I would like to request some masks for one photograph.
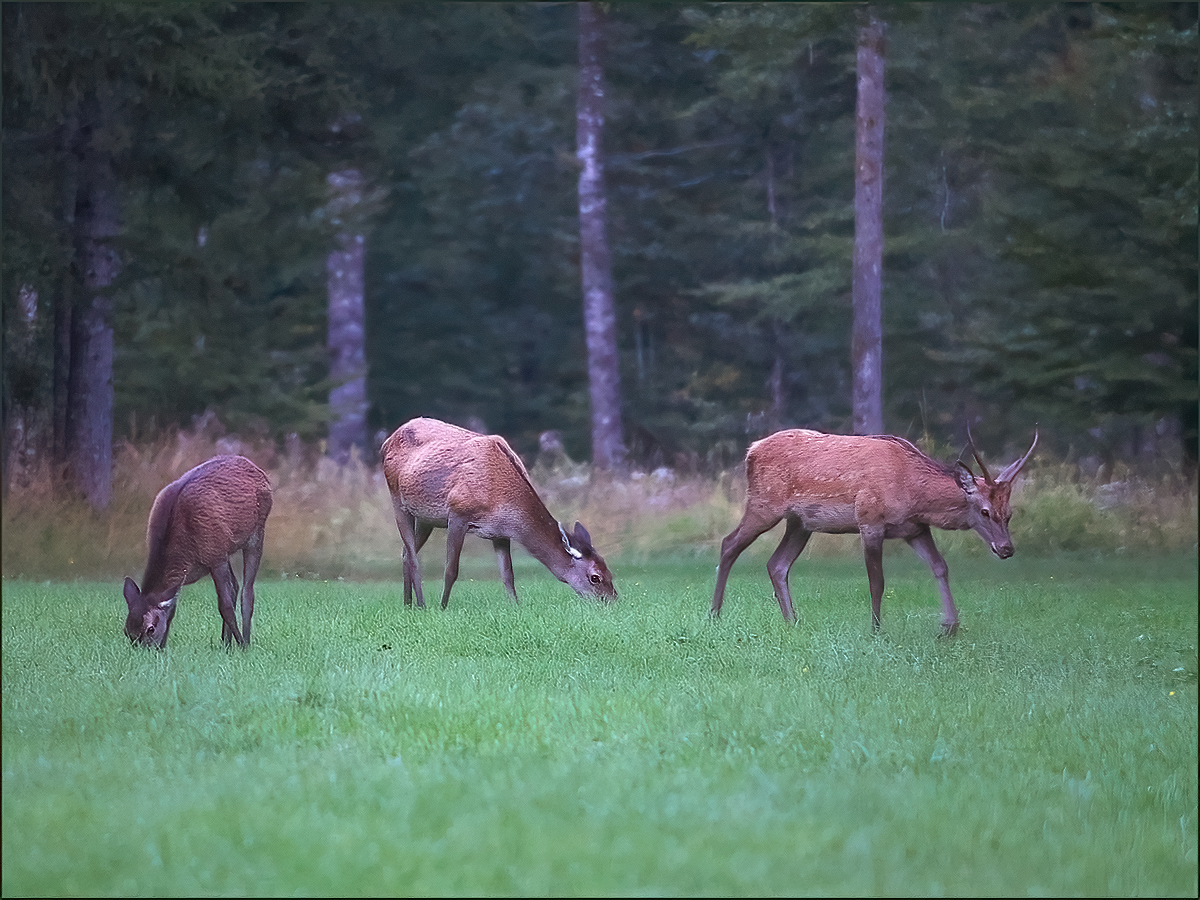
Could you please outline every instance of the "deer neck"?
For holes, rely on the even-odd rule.
[[[960,486],[951,475],[939,479],[929,488],[919,511],[919,518],[928,525],[944,530],[963,530],[971,527],[968,520],[969,504]]]
[[[543,506],[538,515],[531,516],[530,526],[519,540],[527,551],[561,581],[566,581],[566,575],[575,560],[564,545],[560,524]]]

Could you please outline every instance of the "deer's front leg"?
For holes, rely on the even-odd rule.
[[[511,556],[511,541],[507,538],[499,538],[492,541],[504,586],[513,601],[517,602]]]
[[[785,621],[794,622],[795,616],[788,584],[788,574],[793,563],[803,550],[812,534],[801,526],[799,519],[788,517],[785,534],[777,548],[770,558],[767,565],[769,576],[775,590],[775,594]]]
[[[942,624],[943,636],[951,636],[956,633],[959,625],[958,613],[952,597],[948,581],[948,566],[937,548],[930,530],[927,526],[923,531],[907,541],[917,555],[928,564],[938,584],[943,609]]]

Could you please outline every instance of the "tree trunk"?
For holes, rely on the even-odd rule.
[[[367,441],[367,424],[364,288],[364,236],[353,228],[337,234],[339,248],[327,256],[328,322],[328,349],[330,357],[330,375],[333,386],[329,394],[330,416],[328,455],[341,464],[348,463],[352,446],[365,452]],[[355,207],[362,202],[363,178],[357,170],[348,169],[329,175],[327,180],[333,192],[332,210],[333,222],[349,224],[354,221]]]
[[[73,278],[67,275],[60,279],[54,302],[54,323],[52,389],[52,460],[57,481],[69,463],[67,430],[70,389],[71,343],[73,311]]]
[[[603,76],[603,11],[596,3],[583,2],[578,5],[579,47],[579,77],[577,107],[577,155],[581,168],[579,182],[580,253],[592,426],[593,464],[602,471],[620,468],[625,459],[620,410],[619,368],[610,255],[606,235],[606,204],[602,150],[604,85]]]
[[[860,23],[858,34],[855,183],[855,242],[853,254],[852,397],[853,425],[855,434],[878,434],[883,432],[882,375],[882,303],[881,298],[883,247],[882,213],[885,87],[884,82],[885,41],[884,24],[869,7]]]
[[[773,433],[783,428],[787,403],[784,374],[785,331],[783,321],[774,318],[771,326],[772,340],[774,347],[774,358],[767,384],[770,400],[766,418],[767,433]]]
[[[16,314],[5,325],[5,371],[3,381],[3,450],[0,456],[0,496],[6,497],[13,475],[21,480],[32,471],[45,445],[45,412],[40,402],[39,377],[36,371],[38,352],[37,339],[39,304],[39,293],[31,283],[25,283],[19,288]]]
[[[72,328],[75,300],[79,294],[78,275],[76,264],[57,278],[53,299],[53,361],[52,366],[51,455],[56,488],[66,487],[70,464],[68,444]],[[79,181],[80,159],[84,154],[77,144],[80,139],[78,107],[73,103],[68,110],[61,132],[63,136],[61,157],[59,206],[60,226],[64,235],[69,235],[72,242],[76,243],[76,208],[79,198]]]
[[[119,256],[111,241],[119,232],[118,202],[112,157],[89,145],[79,148],[83,155],[75,213],[75,256],[82,292],[70,318],[69,374],[65,432],[67,457],[73,482],[95,510],[107,509],[112,496],[113,371],[114,339],[111,325],[112,303],[109,289],[120,270]],[[99,130],[94,124],[91,134]]]

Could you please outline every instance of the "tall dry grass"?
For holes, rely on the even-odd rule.
[[[156,492],[190,468],[218,453],[243,453],[267,471],[274,487],[274,506],[268,522],[263,574],[268,577],[399,579],[400,546],[385,482],[378,468],[355,460],[341,468],[314,448],[249,441],[202,428],[171,433],[155,442],[119,445],[114,454],[114,493],[111,508],[101,515],[54,485],[53,474],[45,467],[15,472],[2,512],[2,574],[8,578],[50,579],[139,577],[145,562],[145,522]],[[582,521],[607,560],[636,562],[668,555],[716,561],[720,541],[739,521],[745,498],[745,480],[740,468],[712,475],[687,475],[664,468],[615,478],[593,474],[587,466],[569,464],[553,468],[534,465],[530,471],[550,511],[564,522]],[[1197,497],[1195,480],[1176,474],[1147,474],[1119,466],[1104,479],[1086,475],[1071,463],[1035,457],[1014,492],[1013,538],[1021,554],[1080,551],[1145,554],[1197,546]],[[464,573],[494,578],[491,548],[485,541],[469,540],[464,550]],[[855,536],[815,536],[806,555],[859,554]],[[939,545],[948,552],[987,553],[981,543],[968,533],[938,533]],[[426,577],[441,570],[442,532],[438,531],[422,555]],[[772,533],[750,549],[751,556],[766,556],[779,539]]]

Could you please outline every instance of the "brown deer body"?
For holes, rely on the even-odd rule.
[[[253,585],[262,556],[266,521],[272,505],[271,485],[265,473],[246,457],[217,456],[191,469],[159,492],[151,509],[147,530],[148,560],[141,589],[127,576],[123,586],[128,612],[124,630],[132,642],[160,648],[165,644],[182,586],[211,573],[215,585],[222,624],[222,640],[228,647],[233,639],[242,647],[249,645],[254,601]],[[238,588],[230,557],[240,549],[243,556],[242,626],[239,631],[236,615]]]
[[[559,579],[582,595],[609,601],[617,598],[611,575],[602,557],[593,548],[588,531],[578,522],[570,535],[543,505],[520,458],[500,436],[479,434],[430,418],[416,418],[399,427],[382,445],[381,457],[404,550],[404,604],[411,605],[414,590],[418,607],[425,606],[417,555],[435,527],[447,528],[446,559],[442,605],[445,609],[457,575],[463,541],[468,531],[492,541],[504,586],[512,599],[516,600],[511,557],[511,540],[516,540]]]
[[[943,609],[942,626],[946,635],[956,632],[959,618],[949,587],[947,564],[936,547],[930,528],[976,531],[998,557],[1005,560],[1014,554],[1008,527],[1012,481],[1030,457],[1037,442],[1036,431],[1030,451],[993,478],[971,445],[984,476],[977,478],[961,460],[954,468],[934,461],[905,439],[891,436],[840,436],[799,429],[778,432],[751,445],[746,455],[747,503],[741,523],[722,542],[711,615],[719,615],[732,563],[757,537],[786,519],[785,535],[766,566],[785,621],[795,621],[788,583],[788,571],[814,532],[861,534],[872,602],[872,626],[878,630],[883,587],[882,550],[884,539],[903,538],[930,567],[938,583]]]

